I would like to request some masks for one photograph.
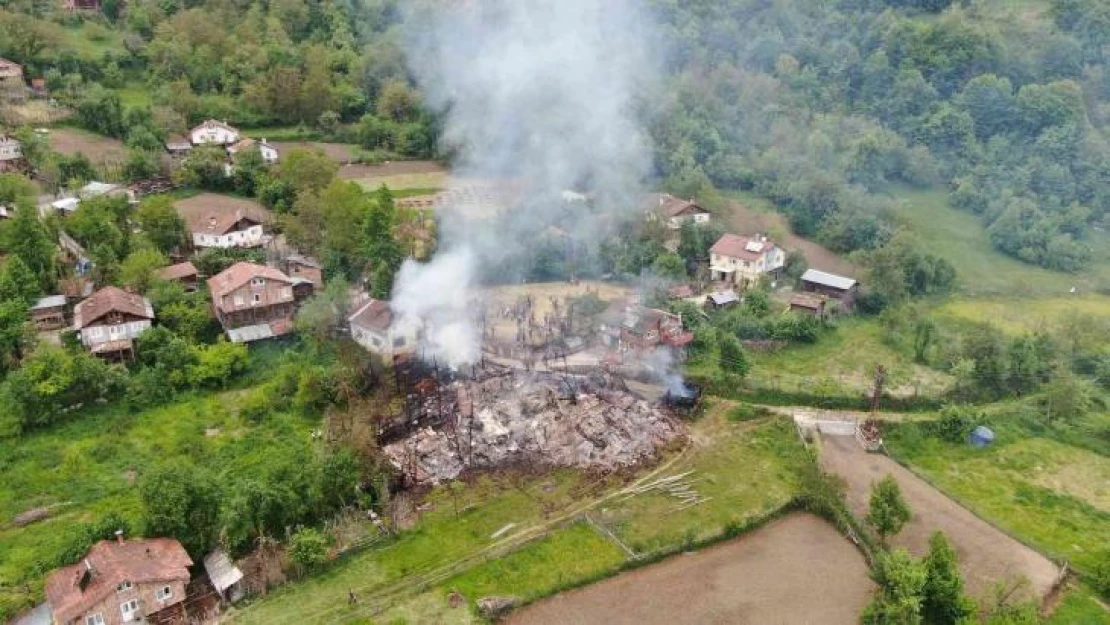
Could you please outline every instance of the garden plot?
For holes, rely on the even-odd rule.
[[[831,526],[815,516],[797,513],[772,523],[745,536],[699,552],[674,556],[662,562],[547,599],[511,615],[505,622],[514,625],[557,623],[592,624],[745,623],[856,623],[875,585],[868,578],[866,562],[861,554]]]

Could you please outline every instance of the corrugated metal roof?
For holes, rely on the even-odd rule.
[[[715,305],[723,305],[731,303],[736,303],[740,301],[740,299],[737,293],[733,291],[720,291],[711,293],[708,297],[712,300]]]
[[[37,310],[60,307],[65,306],[67,300],[66,299],[65,295],[52,295],[39,299],[34,306],[30,307],[32,311]]]
[[[813,269],[808,269],[802,276],[802,282],[810,282],[838,289],[845,290],[849,289],[856,284],[856,280],[850,278],[829,273]]]
[[[217,549],[206,556],[203,561],[205,569],[213,586],[221,593],[244,578],[242,571],[235,566],[225,552]]]
[[[229,329],[227,330],[228,338],[234,343],[250,342],[274,337],[274,334],[269,323],[263,323],[244,327]]]

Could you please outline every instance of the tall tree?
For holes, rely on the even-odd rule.
[[[14,216],[4,230],[4,247],[15,256],[19,257],[23,263],[37,278],[41,287],[45,290],[52,289],[54,280],[54,268],[55,248],[44,225],[39,219],[34,206],[24,202],[16,208]]]
[[[172,199],[167,196],[158,195],[145,198],[140,202],[136,215],[136,221],[148,240],[156,246],[161,252],[169,254],[185,243],[186,237],[186,224],[175,208]]]
[[[393,279],[403,260],[403,251],[393,235],[393,229],[395,221],[395,206],[392,194],[384,183],[373,195],[365,221],[363,235],[366,253],[371,268],[372,290],[375,297],[388,298],[392,288]]]
[[[214,545],[219,529],[220,500],[214,476],[187,460],[181,459],[154,467],[140,478],[139,492],[143,513],[145,533],[151,536],[171,536],[178,539],[190,554],[195,557],[203,555]]]

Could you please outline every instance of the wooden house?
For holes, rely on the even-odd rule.
[[[852,312],[859,289],[858,282],[854,279],[809,268],[801,277],[801,291],[817,294],[836,301],[838,312]]]
[[[80,333],[81,341],[93,354],[108,358],[119,358],[134,354],[133,340],[150,328],[155,315],[150,302],[141,295],[128,292],[113,286],[109,286],[97,291],[76,306],[74,312],[74,329]]]
[[[41,298],[30,308],[30,317],[38,330],[54,330],[66,326],[65,317],[67,299],[65,295],[60,294]]]
[[[795,292],[791,297],[789,301],[790,310],[812,315],[816,317],[822,318],[826,315],[827,303],[827,298],[819,294],[799,292]]]
[[[188,261],[171,265],[160,270],[158,275],[160,279],[181,284],[187,292],[191,292],[196,291],[198,287],[198,270],[192,262]]]
[[[240,262],[207,280],[216,315],[231,341],[236,342],[249,342],[273,337],[292,332],[296,304],[294,290],[294,280],[276,268],[245,262]]]
[[[190,579],[189,567],[194,563],[177,540],[166,538],[123,540],[121,532],[117,532],[117,540],[103,540],[94,544],[78,563],[50,572],[44,589],[53,614],[53,622],[58,625],[113,625],[131,622],[162,623],[185,622],[186,586]]]

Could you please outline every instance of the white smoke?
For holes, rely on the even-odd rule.
[[[443,113],[443,141],[457,152],[453,171],[458,178],[510,181],[526,191],[508,214],[478,219],[469,218],[461,211],[443,211],[439,229],[441,257],[425,265],[408,264],[396,280],[393,307],[401,323],[426,322],[440,328],[425,347],[428,355],[456,365],[478,358],[480,337],[471,320],[471,292],[477,280],[496,271],[508,274],[546,232],[565,232],[576,245],[599,240],[614,215],[640,209],[642,183],[651,166],[651,152],[637,116],[637,105],[652,96],[660,53],[643,3],[635,0],[469,0],[455,2],[409,3],[406,16],[408,62],[430,108]],[[566,190],[588,191],[593,203],[563,201]],[[429,313],[450,325],[431,324]]]
[[[474,310],[472,295],[474,262],[472,255],[468,250],[460,248],[439,254],[429,263],[423,264],[410,260],[404,263],[397,275],[391,306],[397,318],[396,323],[403,335],[421,334],[423,338],[421,348],[426,358],[435,358],[440,364],[455,367],[476,362],[480,357],[480,336],[472,315]]]

